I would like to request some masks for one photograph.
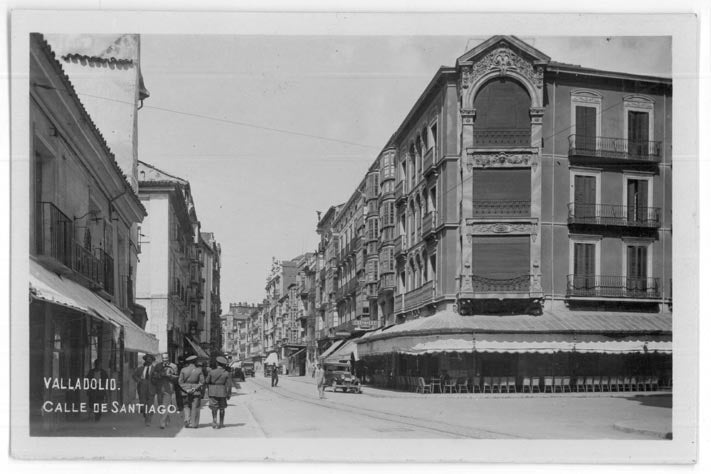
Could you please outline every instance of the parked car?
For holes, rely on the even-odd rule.
[[[255,375],[254,363],[252,362],[242,362],[242,370],[244,373],[245,377],[248,376],[254,377]]]
[[[335,392],[340,389],[344,392],[362,393],[360,380],[355,376],[351,374],[349,364],[345,363],[331,363],[325,362],[324,365],[326,387],[330,387]]]

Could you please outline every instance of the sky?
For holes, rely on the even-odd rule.
[[[380,151],[441,65],[453,67],[458,57],[486,38],[455,36],[337,36],[209,36],[143,35],[141,39],[141,69],[150,96],[139,113],[139,159],[190,181],[202,232],[213,232],[222,249],[221,298],[224,313],[233,302],[260,302],[264,297],[264,288],[272,257],[287,260],[315,249],[319,239],[316,233],[317,212],[346,201]],[[608,70],[670,77],[671,73],[671,40],[667,37],[521,37],[556,61]]]

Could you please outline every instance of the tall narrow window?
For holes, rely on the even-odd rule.
[[[574,180],[574,211],[576,219],[594,219],[597,214],[596,211],[597,200],[596,176],[579,175],[575,175]]]
[[[597,129],[596,125],[597,121],[596,117],[597,109],[593,107],[590,107],[577,105],[575,108],[575,134],[576,136],[575,145],[577,149],[594,152],[596,149],[596,143]]]
[[[628,127],[629,153],[633,156],[647,156],[649,153],[649,114],[646,112],[630,110],[628,113]]]
[[[626,248],[627,254],[627,266],[626,270],[627,274],[627,280],[626,284],[628,292],[637,293],[646,293],[647,289],[647,278],[648,274],[647,263],[647,246],[631,245]]]
[[[595,288],[596,259],[594,243],[574,243],[574,288],[578,291],[584,290],[594,292]]]
[[[645,179],[627,179],[627,217],[628,221],[642,223],[648,221],[648,181]]]

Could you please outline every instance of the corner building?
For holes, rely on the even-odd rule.
[[[364,225],[379,232],[375,307],[379,328],[358,339],[358,357],[376,383],[410,389],[413,376],[436,376],[444,371],[475,386],[486,377],[514,377],[519,388],[532,377],[569,376],[571,385],[586,376],[653,377],[663,385],[671,385],[671,93],[671,79],[597,70],[558,62],[515,37],[496,35],[458,58],[454,67],[441,67],[369,170],[363,196],[370,219],[369,187],[377,182],[377,223]]]

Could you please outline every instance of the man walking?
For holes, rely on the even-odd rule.
[[[325,374],[323,370],[322,366],[319,362],[315,373],[315,377],[319,394],[319,399],[326,399],[324,392],[325,392]]]
[[[224,427],[225,410],[227,406],[227,401],[231,396],[231,391],[233,384],[231,376],[227,368],[227,360],[221,356],[216,358],[217,367],[210,370],[205,382],[207,386],[209,400],[209,404],[212,414],[213,421],[212,425],[213,429],[218,429]],[[219,426],[217,420],[218,410],[219,412]]]
[[[278,368],[277,364],[273,364],[272,366],[271,375],[271,387],[276,387],[278,383]]]
[[[179,384],[183,392],[183,406],[185,427],[190,428],[198,428],[201,404],[201,400],[203,395],[203,387],[205,379],[201,368],[196,366],[197,357],[193,355],[185,359],[188,365],[181,370],[179,377]]]
[[[86,379],[91,380],[95,380],[96,388],[89,389],[87,394],[89,405],[94,415],[94,421],[97,422],[101,419],[101,406],[106,400],[106,389],[99,389],[100,385],[106,387],[108,378],[107,372],[101,367],[101,363],[99,359],[95,359],[93,367],[87,374]]]
[[[152,374],[154,369],[152,365],[155,360],[154,356],[150,354],[143,355],[144,364],[136,369],[133,374],[133,378],[137,385],[137,393],[139,401],[143,406],[143,413],[146,426],[150,426],[151,422],[153,407],[156,395],[156,388],[153,381]]]
[[[161,354],[161,362],[154,367],[153,375],[157,391],[158,403],[162,410],[160,417],[160,428],[164,430],[170,419],[168,408],[173,403],[174,383],[178,380],[177,367],[171,363],[167,353]]]

